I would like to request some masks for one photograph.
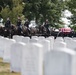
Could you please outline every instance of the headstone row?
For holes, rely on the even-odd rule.
[[[55,40],[51,37],[47,38],[39,37],[40,38],[36,37],[32,37],[32,39],[31,39],[27,37],[18,36],[14,36],[14,39],[9,39],[1,37],[0,38],[0,56],[3,57],[3,61],[5,62],[9,62],[10,64],[10,71],[13,72],[11,71],[17,72],[21,72],[21,75],[76,75],[76,51],[75,53],[76,46],[75,48],[76,41],[72,39],[68,38],[67,37],[63,39],[63,38],[60,37]],[[69,43],[70,41],[70,46],[69,47]],[[71,46],[72,43],[73,46]]]

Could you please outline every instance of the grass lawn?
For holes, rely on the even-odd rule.
[[[3,61],[0,57],[0,75],[20,75],[20,73],[11,73],[10,70],[10,64],[6,63],[3,63]]]

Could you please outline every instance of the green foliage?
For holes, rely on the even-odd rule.
[[[4,20],[5,23],[7,16],[8,18],[11,13],[9,8],[5,7],[1,12],[0,14],[1,14]]]
[[[76,32],[76,25],[73,24],[73,25],[68,26]]]
[[[23,14],[22,15],[23,7],[20,5],[17,6],[12,8],[11,14],[10,18],[11,17],[13,23],[16,23],[17,19],[18,16],[22,16]]]
[[[72,23],[72,24],[76,24],[76,0],[70,0],[67,2],[68,10],[70,10],[73,15],[70,19],[71,19]]]
[[[0,8],[4,7],[2,8],[4,8],[8,6],[8,8],[9,6],[11,10],[12,6],[12,0],[0,0]],[[1,8],[0,12],[2,10]]]
[[[36,1],[31,0],[25,1],[27,0],[23,0],[25,3],[25,7],[23,13],[24,14],[26,15],[24,16],[30,19],[34,19],[35,17],[37,23],[38,22],[43,22],[47,19],[49,19],[49,20],[52,26],[53,24],[53,27],[55,23],[59,23],[59,20],[61,16],[61,13],[64,8],[64,2],[63,1],[55,0],[34,0]]]
[[[24,5],[20,4],[22,0],[12,0],[13,5],[12,3],[12,9],[9,8],[11,7],[7,7],[3,8],[0,14],[1,14],[5,22],[6,20],[6,18],[9,17],[11,19],[12,23],[16,24],[17,18],[18,16],[22,16],[23,14],[22,15],[23,10],[23,6]],[[9,6],[9,5],[8,4],[8,6]]]
[[[51,26],[55,26],[55,23],[60,23],[59,20],[61,16],[62,11],[65,9],[65,2],[61,0],[0,0],[1,4],[1,5],[3,8],[3,10],[1,10],[1,15],[3,16],[4,20],[9,16],[12,22],[15,23],[16,23],[17,18],[20,14],[20,16],[26,15],[24,16],[29,19],[30,20],[31,20],[35,19],[37,23],[42,24],[47,18],[51,24]],[[7,6],[9,7],[4,7]],[[2,4],[3,2],[3,6]]]

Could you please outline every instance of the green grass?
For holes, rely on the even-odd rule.
[[[10,70],[10,64],[6,63],[3,63],[3,59],[0,58],[0,75],[20,75],[20,73],[11,73]]]

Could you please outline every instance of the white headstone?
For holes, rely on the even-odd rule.
[[[58,37],[55,39],[55,43],[57,41],[62,41],[63,42],[64,41],[62,37]]]
[[[68,45],[69,48],[73,50],[76,50],[76,40],[71,40]]]
[[[48,52],[45,58],[44,65],[44,75],[76,75],[76,55],[75,51],[70,50],[66,48],[62,48],[64,49],[55,50],[51,50],[53,51]]]
[[[15,35],[14,34],[13,39],[17,41],[15,42],[21,42],[24,37],[22,36]]]
[[[42,36],[41,36],[37,37],[40,39],[38,40],[42,40],[46,38]]]
[[[67,48],[72,49],[73,49],[74,45],[73,47],[74,42],[73,44],[73,39],[68,37],[65,37],[64,39],[67,45]]]
[[[66,43],[64,42],[58,41],[60,42],[55,42],[53,47],[55,47],[52,49],[62,48],[66,48]]]
[[[38,44],[31,44],[33,43],[26,45],[25,49],[26,48],[25,50],[24,48],[23,54],[22,67],[21,75],[42,75],[43,64],[42,59],[43,61],[42,52],[42,45]]]
[[[3,58],[4,48],[4,37],[0,37],[0,57]]]
[[[30,43],[37,43],[38,41],[38,39],[36,38],[32,38],[31,40],[30,38]]]
[[[39,43],[43,45],[43,49],[44,55],[49,51],[50,51],[50,41],[45,39],[46,40],[42,40],[37,43]]]
[[[72,40],[72,38],[66,37],[64,37],[64,40],[67,44],[67,42]]]
[[[72,40],[72,45],[71,43],[72,49],[76,51],[76,40]]]
[[[20,42],[18,43],[16,43],[11,46],[11,54],[10,67],[10,71],[13,72],[11,71],[17,72],[21,72],[21,68],[22,64],[21,66],[22,60],[22,52],[24,48],[25,44]]]
[[[52,50],[53,49],[54,39],[51,37],[47,38],[46,39],[50,41],[50,50]]]
[[[23,43],[29,43],[30,39],[29,37],[24,37],[22,40]]]
[[[74,40],[76,40],[76,37],[71,38]]]
[[[11,45],[15,43],[16,41],[12,39],[7,39],[6,42],[6,46],[4,50],[3,58],[3,62],[8,62],[9,64],[11,57],[10,59],[10,55],[11,53],[10,54],[11,49],[10,51],[11,47]]]
[[[2,37],[0,41],[0,45],[1,53],[2,59],[4,55],[4,51],[6,48],[7,42],[9,39],[8,38],[4,38]]]
[[[32,38],[39,38],[36,36],[32,36]]]

